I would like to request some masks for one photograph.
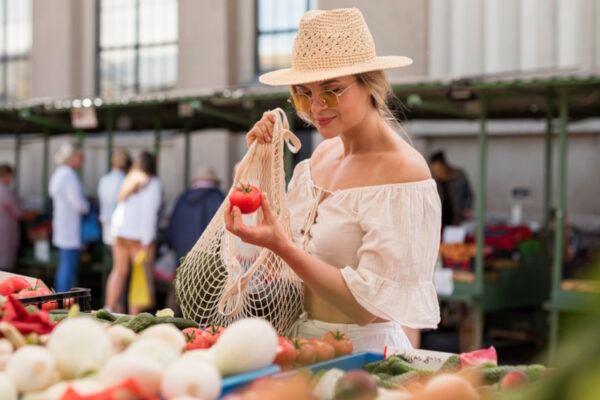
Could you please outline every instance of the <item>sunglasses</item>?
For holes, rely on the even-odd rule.
[[[336,108],[339,104],[339,97],[349,89],[353,85],[357,82],[355,81],[339,92],[332,90],[321,91],[319,94],[319,99],[320,103],[328,108]],[[313,101],[312,97],[306,94],[300,93],[293,93],[288,100],[297,111],[302,112],[308,112],[310,109]]]

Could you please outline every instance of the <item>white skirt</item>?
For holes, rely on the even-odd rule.
[[[307,319],[304,313],[295,324],[294,329],[294,335],[300,337],[308,339],[315,338],[321,338],[326,332],[338,330],[345,333],[353,342],[353,352],[369,351],[383,353],[385,346],[401,348],[412,348],[411,344],[400,324],[393,322],[374,323],[363,326],[355,324],[346,324],[332,323],[316,320]]]

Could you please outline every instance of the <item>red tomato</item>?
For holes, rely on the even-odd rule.
[[[14,289],[15,293],[16,292],[29,288],[30,286],[29,282],[25,279],[19,276],[13,276],[7,279],[13,283]]]
[[[309,342],[315,349],[316,353],[316,362],[326,361],[335,357],[335,351],[334,347],[327,343],[321,340],[317,339],[310,339]]]
[[[4,296],[10,294],[17,293],[29,287],[29,282],[25,279],[19,276],[12,276],[3,280],[0,284],[0,293]]]
[[[211,346],[215,344],[220,336],[220,335],[224,330],[224,328],[219,326],[214,325],[210,325],[203,331],[202,332],[202,336],[207,339]]]
[[[52,294],[51,290],[45,287],[38,287],[37,290],[40,296],[44,295],[48,295]]]
[[[202,336],[202,330],[197,328],[187,328],[182,331],[186,341],[185,351],[197,349],[205,349],[210,347],[210,344],[206,338]]]
[[[283,371],[288,370],[293,368],[294,363],[296,359],[296,349],[293,343],[288,339],[284,337],[278,336],[278,344],[277,351],[274,363],[280,366]]]
[[[323,335],[322,340],[328,343],[334,347],[336,357],[352,353],[353,349],[353,345],[351,340],[342,332],[336,330],[335,332],[331,331],[328,332]]]
[[[41,296],[39,289],[24,289],[20,291],[19,291],[17,295],[17,298],[21,299],[35,297]]]
[[[249,184],[245,185],[241,183],[241,186],[235,188],[232,192],[229,197],[230,204],[230,208],[237,206],[240,210],[242,214],[247,214],[252,213],[258,209],[261,203],[261,195],[260,191],[256,187]]]
[[[297,363],[304,366],[309,365],[315,362],[317,356],[315,348],[305,339],[299,338],[294,340],[294,345],[297,351],[296,360]]]
[[[72,298],[64,298],[62,301],[63,305],[63,309],[70,309],[73,304],[75,303],[75,299],[71,297]]]
[[[51,300],[53,301],[49,301],[42,303],[41,308],[45,311],[49,311],[51,310],[58,309],[58,302],[55,300]]]
[[[4,296],[6,296],[15,292],[14,286],[11,280],[10,282],[9,279],[6,279],[0,283],[0,294]]]

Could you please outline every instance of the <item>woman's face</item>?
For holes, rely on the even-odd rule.
[[[372,107],[368,89],[359,83],[355,76],[345,76],[325,81],[309,83],[295,86],[296,93],[306,95],[311,98],[310,108],[306,114],[322,136],[327,139],[334,137],[352,128],[361,122],[364,118],[366,114]],[[321,101],[321,92],[331,91],[337,95],[337,106],[329,107]]]

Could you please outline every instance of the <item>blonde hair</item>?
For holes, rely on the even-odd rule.
[[[407,139],[409,143],[412,143],[411,139],[391,110],[388,104],[393,103],[401,108],[402,106],[399,99],[394,95],[388,79],[383,70],[372,71],[356,74],[355,76],[359,84],[365,86],[371,94],[371,104],[378,112],[383,119],[393,130],[398,131]],[[308,115],[305,113],[297,111],[299,118],[311,125],[313,125]],[[295,86],[291,86],[290,90],[292,94],[296,92]]]

